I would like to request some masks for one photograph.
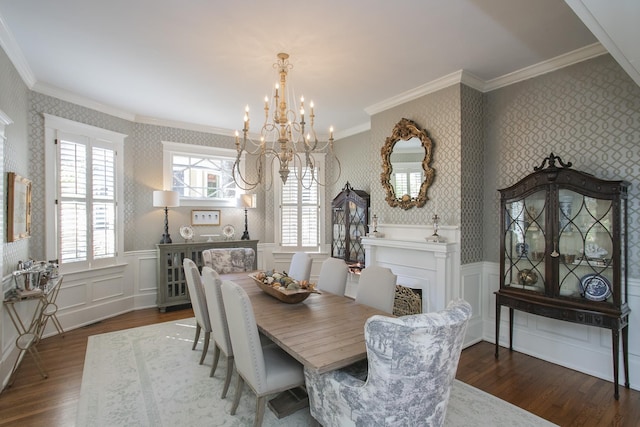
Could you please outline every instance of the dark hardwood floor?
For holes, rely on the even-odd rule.
[[[613,398],[613,387],[611,383],[522,354],[501,349],[499,361],[494,358],[494,346],[485,341],[463,350],[456,378],[527,410],[561,426],[640,426],[640,392],[621,388],[619,402]],[[79,396],[87,339],[91,335],[194,316],[191,308],[160,313],[157,309],[147,309],[128,313],[65,333],[65,337],[59,336],[43,339],[38,348],[49,377],[42,380],[30,356],[25,357],[19,369],[14,384],[0,393],[0,426],[74,426]]]

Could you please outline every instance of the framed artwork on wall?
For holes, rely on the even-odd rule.
[[[220,225],[220,210],[191,210],[191,226],[204,225]]]
[[[12,172],[7,173],[7,186],[8,190],[7,199],[7,241],[11,242],[30,237],[31,229],[31,196],[32,184],[30,180]]]

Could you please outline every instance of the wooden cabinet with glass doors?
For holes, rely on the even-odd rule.
[[[572,169],[572,165],[551,154],[530,174],[512,186],[501,190],[501,244],[500,265],[501,269],[500,288],[496,293],[496,359],[499,354],[499,335],[501,306],[509,307],[509,348],[512,349],[514,309],[551,318],[608,329],[612,330],[614,396],[618,399],[618,359],[620,336],[622,340],[625,386],[629,388],[628,355],[628,321],[630,312],[627,301],[627,190],[629,183],[625,181],[605,181],[583,172]]]
[[[332,257],[344,259],[349,264],[359,264],[364,267],[365,257],[365,253],[364,248],[361,242],[361,238],[366,236],[368,232],[369,208],[370,198],[368,193],[360,190],[354,190],[348,182],[332,202]]]

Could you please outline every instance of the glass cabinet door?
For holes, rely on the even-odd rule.
[[[344,209],[340,208],[333,208],[333,228],[332,251],[332,256],[341,258],[345,258],[346,236],[346,229],[345,231],[346,219]]]
[[[579,298],[591,301],[603,301],[612,302],[613,264],[614,243],[613,232],[613,213],[611,200],[593,198],[563,188],[559,192],[558,233],[559,275],[557,295]]]
[[[367,211],[366,206],[361,206],[352,201],[348,201],[349,209],[350,238],[349,259],[352,261],[356,261],[362,264],[365,260],[365,252],[360,239],[366,235]]]
[[[525,198],[505,203],[504,212],[504,222],[505,226],[504,237],[504,266],[503,277],[505,287],[524,289],[535,292],[544,293],[546,281],[545,274],[545,256],[548,252],[546,246],[546,228],[545,219],[548,208],[546,204],[546,191],[538,191]]]

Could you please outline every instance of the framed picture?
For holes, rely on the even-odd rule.
[[[31,181],[12,172],[8,172],[7,186],[8,190],[7,199],[7,241],[11,242],[30,237],[31,229],[31,195],[32,185]]]
[[[191,210],[191,226],[204,225],[220,225],[220,210]]]

